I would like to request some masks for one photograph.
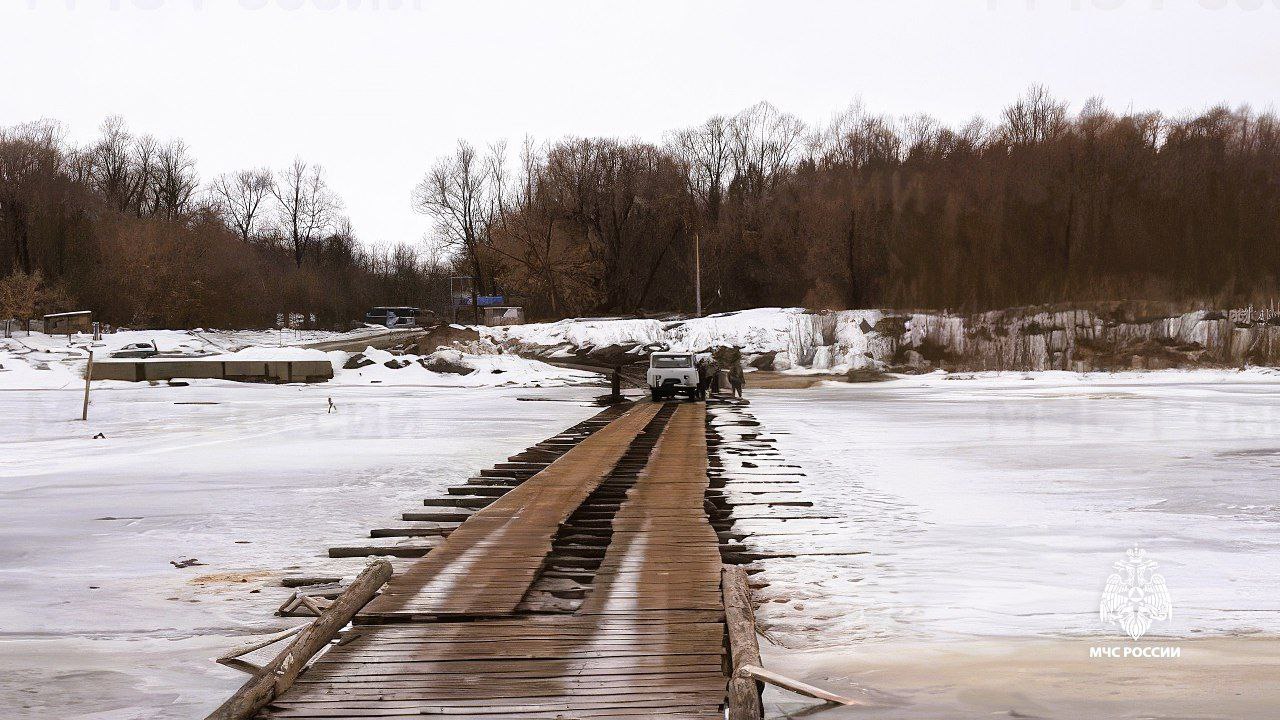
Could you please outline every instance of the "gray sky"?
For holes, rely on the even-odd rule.
[[[953,124],[980,113],[990,118],[1031,83],[1041,83],[1077,108],[1091,95],[1102,95],[1111,107],[1188,112],[1219,102],[1271,107],[1280,93],[1280,0],[848,0],[844,2],[694,2],[342,0],[0,0],[0,126],[46,117],[64,121],[76,141],[88,141],[105,115],[122,114],[135,131],[185,139],[199,158],[201,178],[252,165],[283,166],[296,155],[325,165],[361,238],[366,242],[417,241],[430,225],[410,209],[410,189],[436,156],[448,152],[460,136],[479,144],[531,134],[540,141],[567,135],[614,135],[659,140],[663,131],[766,100],[811,122],[822,121],[860,96],[868,110],[896,115],[925,112]]]

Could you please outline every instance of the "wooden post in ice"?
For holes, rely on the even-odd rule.
[[[87,414],[89,403],[89,395],[93,369],[93,351],[91,348],[89,352],[87,365],[85,373],[85,381],[82,414],[81,421],[87,421]]]
[[[761,693],[763,688],[754,678],[739,674],[744,667],[757,667],[761,665],[754,615],[746,572],[741,567],[726,565],[722,568],[722,592],[730,654],[730,679],[728,685],[728,720],[760,720],[763,716]]]

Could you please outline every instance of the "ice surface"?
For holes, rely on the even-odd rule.
[[[80,387],[68,390],[0,390],[0,708],[0,717],[114,720],[203,717],[247,677],[211,662],[211,658],[262,633],[298,623],[272,614],[289,592],[277,585],[281,574],[353,575],[365,561],[325,558],[328,546],[366,543],[370,528],[400,526],[399,515],[474,473],[598,411],[586,401],[598,388],[527,389],[314,385],[278,386],[201,381],[184,388],[120,383],[94,390],[89,422],[80,422]],[[178,570],[169,562],[190,558],[206,564]],[[520,402],[524,396],[564,402]],[[339,409],[329,415],[328,397]]]
[[[753,508],[751,515],[834,514],[834,520],[744,522],[743,528],[768,534],[746,540],[760,550],[787,553],[862,552],[851,556],[814,555],[762,561],[759,620],[766,634],[764,662],[773,669],[874,705],[822,711],[822,717],[856,720],[980,719],[1006,717],[1126,719],[1271,717],[1280,703],[1280,595],[1280,507],[1274,486],[1280,465],[1280,374],[1257,368],[1246,372],[1210,371],[1075,375],[1065,373],[932,375],[862,386],[830,383],[806,391],[748,391],[760,428],[720,427],[723,435],[760,430],[777,438],[778,459],[806,473],[795,486],[815,508]],[[1090,647],[1131,644],[1098,618],[1099,599],[1113,564],[1137,544],[1158,562],[1172,598],[1173,618],[1153,626],[1140,645],[1176,646],[1180,659],[1091,660]],[[767,718],[800,717],[816,703],[771,688],[765,693]]]
[[[751,410],[776,437],[782,458],[802,467],[801,496],[816,503],[811,514],[838,514],[839,520],[747,523],[748,528],[776,534],[753,540],[762,550],[812,552],[855,551],[866,555],[805,557],[767,561],[760,619],[772,636],[787,645],[804,648],[886,640],[933,640],[970,636],[1091,636],[1113,632],[1101,626],[1096,610],[1107,576],[1129,547],[1143,546],[1159,564],[1173,598],[1173,620],[1154,626],[1148,636],[1273,635],[1280,629],[1280,508],[1273,485],[1280,468],[1280,375],[1266,370],[1077,375],[1060,373],[948,376],[939,374],[870,385],[827,384],[808,391],[753,391]]]
[[[1274,676],[1280,627],[1280,507],[1273,485],[1280,469],[1280,372],[1257,369],[1239,372],[933,374],[873,384],[824,384],[810,390],[747,391],[762,428],[721,427],[721,433],[763,432],[776,438],[780,462],[797,466],[784,486],[816,507],[752,510],[755,515],[835,514],[835,520],[744,521],[752,547],[775,553],[860,552],[856,555],[806,555],[763,562],[760,626],[786,650],[766,647],[766,662],[842,692],[853,682],[900,693],[899,710],[831,717],[948,717],[1172,717],[1181,709],[1203,717],[1264,716],[1217,703],[1213,689],[1256,704],[1269,698],[1247,673],[1251,663]],[[584,402],[597,388],[431,387],[382,365],[342,373],[334,383],[282,386],[195,381],[188,388],[102,382],[86,423],[79,422],[80,386],[72,365],[55,360],[43,371],[36,352],[0,359],[13,381],[0,400],[0,717],[109,719],[200,717],[244,678],[209,659],[254,635],[295,624],[270,615],[288,593],[277,585],[280,574],[352,575],[364,561],[326,559],[326,547],[359,543],[371,528],[399,526],[398,514],[471,474],[595,412]],[[1149,633],[1158,642],[1199,643],[1184,664],[1150,669],[1089,664],[1086,645],[1121,639],[1097,620],[1098,599],[1112,565],[1133,544],[1143,546],[1159,564],[1173,598],[1174,617]],[[520,358],[495,354],[484,361],[515,372]],[[1164,705],[1126,701],[1153,688]],[[1198,706],[1167,688],[1203,690]],[[178,570],[169,563],[189,557],[207,564]],[[1046,699],[1055,692],[1071,701],[1070,711]],[[519,402],[528,395],[567,402]],[[546,367],[526,366],[531,379]]]

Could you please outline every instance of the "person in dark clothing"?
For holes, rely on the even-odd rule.
[[[731,364],[729,371],[729,381],[735,398],[743,398],[743,388],[745,385],[745,377],[740,362]]]
[[[699,359],[695,364],[698,374],[698,383],[695,398],[705,400],[707,396],[707,390],[711,382],[710,373],[710,364],[708,360],[704,359]]]

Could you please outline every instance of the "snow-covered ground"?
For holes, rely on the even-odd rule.
[[[354,353],[338,350],[324,352],[301,345],[338,339],[360,345],[362,340],[386,333],[382,328],[370,328],[346,333],[329,333],[318,331],[184,331],[166,330],[124,331],[108,334],[96,341],[87,335],[56,336],[22,333],[13,338],[0,339],[0,390],[49,389],[69,389],[82,384],[89,350],[93,350],[96,360],[111,359],[109,354],[133,343],[148,343],[165,354],[199,356],[209,360],[268,361],[330,361],[335,372],[334,384],[472,387],[512,386],[547,387],[600,382],[599,374],[562,368],[504,352],[490,343],[476,344],[465,352],[445,348],[426,356],[410,355],[395,356],[385,350],[368,347],[361,353],[374,364],[348,369],[344,367]],[[445,360],[456,372],[440,372],[429,367],[432,360]],[[99,380],[94,387],[127,387],[129,383]]]
[[[278,329],[250,330],[209,330],[205,329],[183,330],[156,329],[144,330],[122,330],[103,334],[100,340],[95,340],[89,334],[52,335],[36,332],[15,331],[14,337],[0,340],[0,344],[16,349],[27,349],[57,353],[92,347],[98,357],[132,343],[152,343],[159,351],[175,351],[234,352],[250,347],[289,347],[342,339],[356,341],[386,334],[386,328],[368,327],[346,332],[314,330]]]
[[[801,308],[759,308],[684,320],[666,321],[651,319],[570,319],[549,323],[539,323],[481,329],[482,334],[496,340],[517,340],[529,345],[549,346],[562,345],[585,349],[614,345],[660,343],[670,344],[672,350],[699,350],[715,344],[734,342],[752,353],[783,350],[795,326],[794,317],[805,313]]]
[[[334,383],[349,385],[384,384],[472,387],[483,387],[515,385],[525,387],[552,387],[573,384],[601,383],[604,377],[597,373],[558,367],[536,360],[524,358],[514,354],[493,351],[477,354],[442,348],[431,354],[422,356],[412,354],[394,355],[387,351],[367,348],[360,354],[372,364],[350,369],[342,369],[350,354],[337,351],[329,353],[335,369]],[[432,370],[434,362],[442,362],[457,368],[470,368],[468,374]]]
[[[0,717],[110,720],[202,717],[244,680],[244,675],[209,660],[255,635],[299,623],[272,615],[288,592],[278,585],[281,574],[354,575],[364,560],[331,560],[324,556],[328,546],[359,544],[371,528],[397,526],[400,513],[420,505],[422,499],[598,411],[586,401],[600,389],[448,388],[329,384],[275,386],[202,381],[183,387],[114,383],[95,390],[89,422],[79,422],[81,394],[76,390],[0,390],[0,701]],[[179,569],[169,563],[192,558],[205,564]],[[339,409],[329,415],[328,397]]]
[[[639,346],[661,344],[678,351],[697,351],[719,346],[737,346],[748,358],[770,353],[773,368],[782,371],[817,371],[838,373],[873,365],[872,353],[889,347],[887,339],[878,337],[870,330],[884,314],[876,310],[853,310],[834,313],[811,313],[802,308],[757,308],[681,320],[629,319],[568,319],[556,322],[479,329],[482,336],[504,346],[536,351],[552,357],[567,357],[611,346]]]
[[[886,709],[841,713],[835,717],[1179,717],[1258,717],[1251,711],[1280,703],[1280,690],[1268,679],[1280,666],[1280,507],[1274,480],[1280,473],[1280,372],[1247,370],[1074,375],[1068,373],[932,375],[874,384],[825,384],[806,391],[749,391],[750,409],[776,441],[782,461],[800,466],[799,497],[815,502],[812,509],[778,508],[774,514],[834,514],[831,520],[747,522],[746,528],[770,534],[748,540],[763,551],[859,552],[848,556],[819,555],[766,561],[759,619],[773,641],[772,661],[835,688],[866,687],[894,696]],[[1173,619],[1155,624],[1143,641],[1184,646],[1187,655],[1177,660],[1127,662],[1087,658],[1089,645],[1123,643],[1118,629],[1101,624],[1097,607],[1111,567],[1136,545],[1158,562],[1172,598]]]
[[[740,347],[746,360],[758,368],[785,372],[843,374],[851,370],[907,368],[926,370],[941,366],[966,369],[1069,370],[1240,367],[1247,364],[1280,365],[1280,326],[1231,320],[1226,313],[1209,309],[1170,314],[1163,310],[1124,303],[1086,307],[1027,307],[967,315],[887,309],[809,310],[802,308],[757,308],[683,319],[582,318],[510,327],[478,329],[482,335],[501,346],[547,357],[576,357],[587,353],[612,363],[627,352],[641,356],[647,344],[665,345],[674,350],[696,351],[725,346]]]

